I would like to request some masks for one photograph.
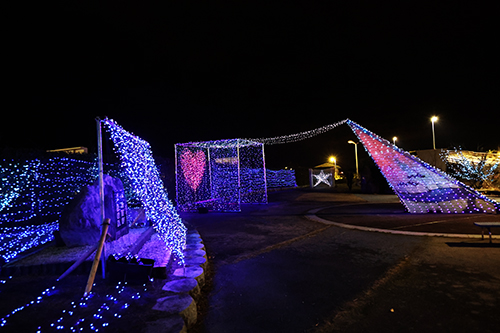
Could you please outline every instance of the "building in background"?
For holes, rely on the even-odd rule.
[[[88,148],[86,147],[74,147],[70,148],[67,148],[51,150],[47,150],[47,152],[64,152],[70,154],[88,154]]]

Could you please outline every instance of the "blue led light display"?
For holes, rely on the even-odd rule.
[[[185,247],[186,237],[186,229],[174,206],[169,200],[158,170],[155,164],[151,148],[148,142],[140,138],[125,130],[113,120],[106,118],[103,122],[111,135],[111,138],[114,143],[114,148],[121,160],[121,166],[129,181],[130,186],[142,204],[145,210],[147,218],[152,221],[153,225],[159,236],[165,243],[167,247],[172,253],[182,263],[184,258],[183,251]]]
[[[113,291],[106,294],[101,295],[90,292],[88,295],[76,300],[58,300],[65,303],[65,308],[59,313],[54,313],[55,318],[46,318],[48,323],[37,324],[36,333],[60,331],[67,332],[96,332],[113,330],[113,326],[120,319],[125,317],[127,311],[136,310],[141,306],[138,301],[148,289],[145,284],[141,287],[129,287],[126,282],[118,282]],[[53,299],[58,297],[59,289],[59,285],[54,285],[46,289],[27,303],[16,308],[0,319],[0,327],[15,329],[14,327],[9,327],[12,323],[14,317],[22,315],[19,313],[32,307],[38,307],[43,306],[47,299]]]
[[[297,185],[296,181],[295,170],[291,169],[274,170],[266,169],[266,173],[267,187],[270,188],[292,187],[296,187]]]
[[[0,255],[8,262],[24,251],[53,240],[53,232],[58,229],[58,221],[65,206],[73,199],[83,186],[90,184],[97,176],[96,163],[67,157],[54,156],[49,158],[23,161],[9,161],[3,160],[0,164],[1,192],[2,196],[0,200]]]

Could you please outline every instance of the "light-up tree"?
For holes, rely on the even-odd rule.
[[[487,189],[500,189],[500,156],[498,152],[478,153],[465,151],[460,148],[456,148],[453,150],[449,150],[445,151],[441,154],[441,158],[445,161],[449,173],[467,183],[472,187],[478,189],[482,188]]]

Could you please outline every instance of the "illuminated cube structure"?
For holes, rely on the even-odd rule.
[[[264,147],[263,143],[242,139],[181,143],[175,145],[176,161],[176,183],[177,203],[179,211],[192,211],[208,209],[218,211],[241,211],[241,203],[267,203],[267,191]]]
[[[346,121],[362,143],[368,153],[373,159],[392,188],[410,213],[489,213],[494,214],[500,212],[500,204],[488,198],[438,169],[424,162],[418,158],[399,148],[388,141],[367,130],[351,120]]]

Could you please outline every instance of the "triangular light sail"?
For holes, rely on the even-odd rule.
[[[497,213],[500,209],[500,204],[493,201],[438,169],[433,167],[407,152],[400,149],[386,140],[369,131],[351,120],[347,120],[348,124],[362,143],[366,150],[375,162],[390,185],[410,213],[426,213],[431,212],[454,213]]]

